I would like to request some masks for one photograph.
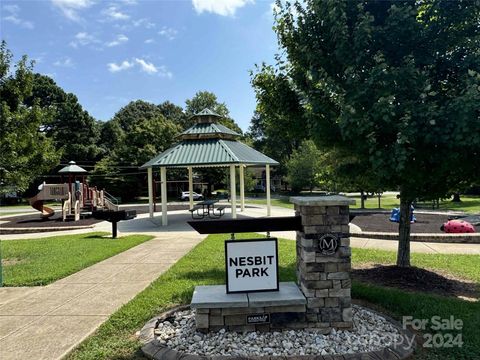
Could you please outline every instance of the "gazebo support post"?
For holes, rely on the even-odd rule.
[[[149,210],[149,217],[152,218],[154,213],[153,210],[153,183],[152,179],[153,179],[152,171],[152,167],[148,167],[150,168],[147,168],[147,173],[148,177],[147,181],[148,185],[148,190]]]
[[[266,167],[266,191],[267,209],[267,216],[271,216],[271,206],[270,187],[270,165],[267,164]]]
[[[236,184],[235,180],[236,176],[235,169],[235,165],[231,164],[233,165],[230,165],[230,186],[231,210],[232,218],[236,220]]]
[[[240,176],[239,174],[240,180],[240,196],[241,208],[241,212],[243,212],[245,207],[245,202],[244,175],[244,165],[240,165],[239,170],[240,168]]]
[[[161,205],[162,211],[162,226],[164,226],[168,225],[167,208],[167,184],[166,171],[166,167],[162,167],[160,168],[161,174],[161,193],[162,207]]]
[[[189,165],[188,170],[189,192],[189,208],[192,209],[193,207],[193,171],[192,166],[190,166]]]

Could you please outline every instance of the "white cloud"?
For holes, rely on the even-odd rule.
[[[3,9],[11,13],[18,13],[20,11],[20,7],[18,5],[12,4],[8,4],[10,5],[5,5],[4,4]]]
[[[157,33],[160,35],[168,39],[169,40],[174,40],[176,36],[178,33],[178,31],[172,28],[170,28],[165,26]]]
[[[133,67],[139,67],[140,71],[144,72],[150,75],[157,75],[161,77],[172,78],[173,74],[168,70],[166,66],[162,65],[160,66],[156,66],[152,63],[145,60],[141,58],[135,58],[132,60],[125,60],[120,63],[108,63],[107,66],[110,72],[114,73],[122,71],[127,70]]]
[[[29,29],[33,29],[34,25],[31,21],[25,20],[19,17],[20,7],[17,5],[10,4],[8,5],[3,6],[4,11],[8,12],[10,14],[4,17],[3,16],[3,20],[7,21],[24,28]]]
[[[149,44],[154,43],[154,39],[147,39],[143,42],[146,44]]]
[[[80,21],[81,19],[79,13],[80,11],[88,8],[94,4],[94,1],[90,0],[51,0],[52,4],[56,7],[60,9],[64,16],[73,21]]]
[[[111,47],[117,46],[128,41],[129,40],[128,37],[122,34],[118,34],[120,35],[117,35],[116,39],[110,42],[106,43],[106,46]]]
[[[135,62],[141,67],[141,70],[149,74],[157,73],[158,71],[158,70],[154,64],[146,62],[144,59],[135,58]]]
[[[54,66],[61,67],[72,68],[76,66],[70,57],[66,57],[62,59],[60,59],[58,60],[53,63]]]
[[[133,67],[135,63],[124,60],[124,61],[117,65],[116,63],[111,63],[107,64],[108,68],[109,71],[113,73],[126,70]]]
[[[206,12],[214,13],[223,16],[231,16],[235,15],[236,10],[244,6],[248,3],[253,3],[253,0],[192,0],[193,7],[198,14]]]
[[[85,46],[90,44],[99,43],[100,41],[94,36],[86,32],[80,32],[75,35],[74,40],[70,42],[70,46],[76,48],[80,45],[81,46]]]
[[[168,71],[167,67],[163,65],[157,68],[159,76],[168,78],[172,78],[173,76],[172,72]]]
[[[101,12],[111,20],[115,20],[113,21],[120,20],[126,20],[130,19],[130,16],[126,14],[121,12],[118,8],[114,6],[111,6]]]
[[[148,29],[154,28],[156,25],[148,19],[146,18],[140,18],[142,19],[134,20],[132,22],[133,26],[136,27],[143,26]]]

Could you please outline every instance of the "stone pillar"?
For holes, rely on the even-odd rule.
[[[301,216],[302,222],[302,231],[297,231],[296,243],[297,259],[297,283],[307,299],[307,306],[306,315],[308,327],[316,328],[327,333],[333,328],[340,329],[350,329],[352,325],[351,290],[350,272],[351,268],[351,254],[349,234],[349,205],[356,202],[346,197],[334,195],[336,196],[304,197],[294,197],[290,199],[295,205],[296,216]]]

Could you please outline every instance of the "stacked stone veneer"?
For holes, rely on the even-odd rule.
[[[296,244],[297,258],[297,280],[300,288],[307,299],[306,314],[306,320],[309,326],[328,333],[332,328],[341,329],[350,329],[352,325],[351,290],[351,254],[349,234],[349,205],[354,203],[354,201],[342,196],[324,196],[320,197],[295,197],[291,199],[295,206],[296,215],[301,216],[303,230],[297,232]],[[331,255],[323,254],[319,246],[319,239],[326,234],[335,234],[339,240],[337,251]]]
[[[223,328],[232,331],[242,332],[247,331],[268,331],[279,330],[287,328],[291,329],[306,328],[306,298],[295,283],[291,282],[280,283],[280,290],[276,292],[226,294],[224,285],[214,286],[196,286],[190,307],[196,310],[195,320],[197,330],[205,332],[210,331],[217,331]],[[260,316],[267,315],[270,322],[261,324],[248,324],[246,317],[250,315]]]

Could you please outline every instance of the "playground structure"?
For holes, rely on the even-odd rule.
[[[118,207],[116,199],[103,190],[99,190],[95,187],[90,187],[85,179],[86,170],[75,164],[73,160],[58,172],[63,176],[68,174],[68,182],[61,184],[48,184],[44,183],[39,186],[39,192],[33,197],[28,200],[32,207],[41,212],[41,218],[46,219],[52,217],[55,213],[53,209],[44,205],[44,201],[49,200],[62,200],[62,217],[63,221],[78,221],[82,217],[91,216],[93,211],[102,210],[118,211]],[[76,179],[78,175],[82,181]]]
[[[70,184],[43,184],[39,186],[39,191],[37,195],[29,199],[31,206],[41,212],[41,217],[46,219],[54,215],[55,211],[51,208],[44,205],[44,201],[49,200],[62,200],[62,217],[63,221],[79,221],[81,216],[90,216],[94,210],[112,210],[117,211],[118,207],[114,198],[110,196],[105,190],[99,190],[95,187],[90,187],[88,184],[77,181]]]

